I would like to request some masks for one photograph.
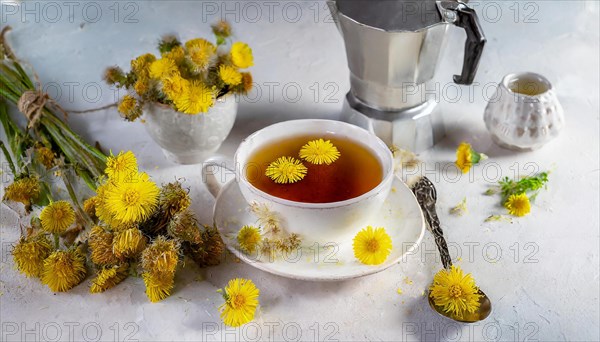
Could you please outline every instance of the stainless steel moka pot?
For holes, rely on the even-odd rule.
[[[432,83],[448,27],[452,24],[464,28],[467,35],[462,73],[454,76],[454,83],[469,85],[473,81],[486,40],[482,31],[475,11],[463,3],[452,0],[445,1],[423,0],[338,0],[327,1],[339,30],[344,38],[350,74],[351,89],[346,97],[341,119],[372,131],[388,144],[419,153],[435,145],[444,135],[444,126],[436,105],[436,99],[429,95],[437,89]]]

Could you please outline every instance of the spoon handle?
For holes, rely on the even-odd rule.
[[[439,219],[437,215],[435,207],[437,199],[436,189],[431,181],[427,177],[423,177],[413,186],[412,190],[423,212],[428,225],[428,228],[434,237],[444,268],[448,269],[452,266],[452,262],[442,228],[441,228]]]

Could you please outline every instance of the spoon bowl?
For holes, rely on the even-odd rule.
[[[445,312],[443,307],[436,305],[433,300],[431,296],[431,292],[428,293],[428,299],[430,307],[439,314],[444,317],[449,318],[456,321],[464,323],[474,323],[486,319],[490,314],[492,310],[491,302],[485,293],[479,289],[478,293],[480,296],[479,301],[480,305],[478,309],[474,313],[466,312],[461,316],[457,315],[452,312]]]

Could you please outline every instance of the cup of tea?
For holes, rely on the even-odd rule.
[[[381,208],[391,189],[394,175],[392,154],[384,142],[376,136],[361,128],[344,122],[329,120],[306,119],[280,122],[259,130],[242,141],[232,160],[222,156],[216,156],[207,160],[203,165],[203,179],[210,192],[216,197],[222,185],[214,177],[218,167],[235,173],[241,193],[248,204],[264,204],[277,215],[284,229],[290,233],[297,233],[302,239],[304,244],[318,243],[323,244],[347,241],[368,224]],[[278,183],[266,175],[266,168],[280,157],[290,157],[302,162],[307,171],[301,180],[291,183]],[[338,159],[329,164],[314,164],[299,158],[299,151],[306,143],[320,139],[331,142],[339,152]]]

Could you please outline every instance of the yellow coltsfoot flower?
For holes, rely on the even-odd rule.
[[[170,296],[174,286],[174,273],[163,273],[155,274],[147,272],[142,274],[143,279],[146,287],[146,294],[150,301],[154,303],[162,300]]]
[[[116,157],[112,153],[107,159],[105,172],[109,179],[116,181],[123,181],[130,180],[134,174],[137,174],[138,170],[137,160],[133,152],[129,151],[125,152],[121,151]]]
[[[49,257],[45,259],[41,280],[46,285],[54,292],[65,292],[76,286],[86,277],[87,271],[85,265],[85,256],[78,249],[65,250],[60,250],[53,252]]]
[[[201,229],[200,231],[200,226],[195,216],[189,211],[184,211],[173,216],[167,227],[167,232],[169,236],[184,241],[189,242],[193,244],[199,244],[203,243]]]
[[[215,99],[215,95],[214,91],[203,83],[198,81],[194,81],[189,83],[189,84],[183,93],[179,96],[173,99],[173,101],[178,111],[191,115],[195,115],[208,112],[208,109],[213,106]]]
[[[164,57],[151,63],[149,71],[149,76],[154,79],[160,80],[166,77],[169,77],[179,72],[176,65],[175,61],[169,58],[164,58]]]
[[[233,64],[239,68],[244,69],[250,67],[254,65],[252,50],[246,43],[240,42],[235,42],[231,48],[231,57]]]
[[[430,288],[430,295],[436,305],[443,308],[445,312],[454,314],[461,318],[465,312],[474,313],[480,306],[479,300],[480,296],[474,280],[471,274],[464,275],[462,270],[456,266],[452,266],[450,270],[442,269],[435,275],[433,283]]]
[[[189,195],[189,189],[184,189],[179,181],[176,181],[162,186],[159,199],[159,206],[163,212],[170,216],[183,212],[187,210],[191,204],[191,199]]]
[[[131,68],[134,73],[138,75],[138,77],[143,76],[149,76],[150,70],[149,72],[150,66],[157,59],[154,55],[150,53],[146,53],[146,54],[139,56],[135,59],[131,61]]]
[[[223,81],[226,84],[230,86],[236,86],[242,83],[242,75],[235,67],[226,65],[221,65],[219,68],[219,76]]]
[[[221,39],[228,38],[232,33],[232,29],[230,25],[227,21],[223,20],[219,20],[216,24],[211,25],[212,30],[214,34],[218,37],[223,38]]]
[[[122,99],[118,106],[118,111],[122,117],[129,121],[135,121],[142,113],[141,108],[138,104],[137,100],[133,96],[129,95],[125,95]]]
[[[301,158],[313,164],[318,164],[316,165],[324,164],[329,165],[334,162],[340,157],[340,153],[336,147],[332,144],[330,140],[326,141],[322,139],[318,139],[309,142],[300,149],[299,155]]]
[[[201,267],[214,266],[219,264],[223,253],[225,249],[225,245],[222,240],[220,234],[216,228],[208,226],[204,226],[201,233],[202,243],[198,244],[185,244],[184,247],[186,256],[190,257],[197,265]]]
[[[22,178],[15,181],[7,187],[5,189],[5,193],[2,199],[7,200],[23,203],[29,212],[31,204],[37,200],[39,196],[41,191],[38,179],[34,177],[25,177],[27,178]]]
[[[219,290],[224,298],[225,303],[219,307],[221,313],[220,316],[224,323],[225,324],[232,327],[238,327],[253,320],[259,302],[258,298],[260,294],[259,290],[251,280],[239,278],[230,280],[227,286],[223,290]]]
[[[262,239],[261,233],[259,228],[252,226],[244,225],[240,230],[237,235],[237,241],[239,245],[242,250],[248,253],[253,253],[258,247]]]
[[[113,244],[114,234],[99,226],[94,226],[92,229],[88,238],[88,244],[91,252],[90,255],[91,259],[94,264],[106,266],[119,264],[121,260],[113,251]]]
[[[189,81],[183,78],[179,75],[173,75],[173,76],[162,79],[162,91],[167,97],[173,101],[180,98],[188,89],[190,84]]]
[[[241,84],[242,86],[242,91],[244,94],[248,94],[253,87],[253,78],[251,74],[252,73],[245,72],[240,74],[242,75],[242,82]]]
[[[28,239],[23,238],[19,241],[12,251],[13,258],[19,271],[29,277],[39,277],[42,272],[44,264],[44,260],[49,256],[53,249],[51,243],[45,235],[37,235],[37,236],[26,238]]]
[[[455,161],[455,165],[460,169],[462,173],[467,173],[472,166],[487,158],[486,154],[476,152],[469,143],[463,142],[458,146],[456,153],[457,160]]]
[[[144,249],[146,247],[147,241],[146,237],[143,234],[138,228],[131,228],[116,232],[113,239],[113,253],[119,258],[129,258],[134,257],[140,254]]]
[[[56,155],[53,150],[45,146],[40,146],[35,149],[35,155],[37,160],[47,169],[51,169],[54,165],[54,161],[56,157]]]
[[[211,61],[216,55],[216,47],[210,42],[202,38],[198,38],[187,41],[185,44],[190,60],[196,72],[201,72],[206,70],[209,66]]]
[[[129,266],[126,262],[125,264],[103,268],[98,272],[90,287],[90,293],[100,293],[105,291],[117,285],[125,279],[126,279],[129,273]]]
[[[283,184],[290,183],[294,183],[303,179],[307,172],[307,168],[298,160],[292,157],[283,156],[279,158],[273,162],[267,167],[266,172],[266,176],[267,176],[277,183]]]
[[[382,227],[375,228],[368,226],[356,235],[353,240],[353,248],[355,257],[362,263],[368,265],[378,265],[384,262],[392,251],[392,242],[391,238]]]
[[[141,259],[141,264],[144,271],[155,274],[162,273],[174,273],[179,260],[180,246],[175,240],[169,240],[162,236],[159,236],[154,240],[152,244],[143,251]]]
[[[113,218],[123,223],[133,223],[140,222],[148,218],[152,214],[158,203],[158,198],[160,190],[156,184],[150,180],[146,173],[139,173],[130,180],[123,180],[117,183],[112,186],[108,186],[106,190],[105,203],[107,209],[113,214]]]
[[[66,231],[75,221],[75,213],[70,203],[66,201],[57,201],[51,203],[43,209],[40,215],[41,226],[44,231],[51,233],[60,234]]]
[[[530,201],[528,197],[525,193],[516,194],[510,195],[504,204],[505,208],[508,209],[509,213],[512,215],[521,217],[526,215],[530,213],[531,207]]]

